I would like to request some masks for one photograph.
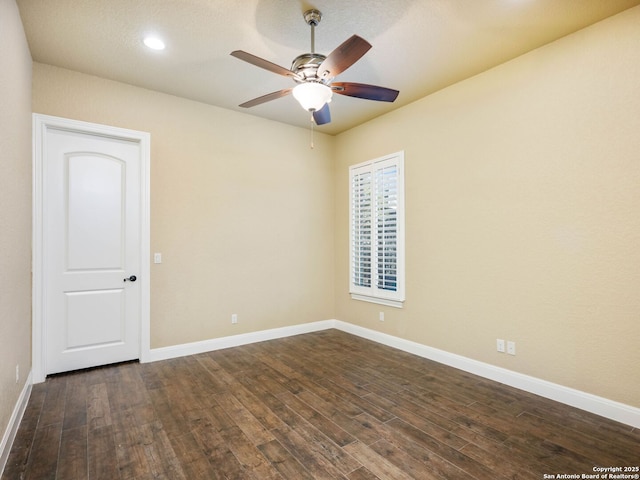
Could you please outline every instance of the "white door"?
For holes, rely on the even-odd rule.
[[[41,145],[42,197],[42,336],[44,375],[140,358],[141,344],[142,280],[142,240],[143,196],[141,190],[143,170],[143,147],[140,141],[81,129],[48,125],[42,133]]]

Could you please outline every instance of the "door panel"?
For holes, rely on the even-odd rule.
[[[67,270],[108,269],[124,269],[123,240],[124,229],[123,220],[123,184],[126,180],[126,165],[119,159],[94,154],[82,153],[68,156],[65,162],[68,170],[66,192],[68,197],[66,217],[67,223]]]
[[[114,289],[112,290],[101,290],[66,292],[66,329],[67,335],[65,352],[81,348],[112,346],[118,344],[123,344],[126,339],[124,319],[124,289]],[[91,311],[91,315],[86,314]]]
[[[43,164],[43,247],[44,269],[43,321],[46,357],[46,374],[54,373],[140,358],[140,329],[141,291],[139,282],[123,281],[131,275],[140,275],[141,207],[140,179],[141,171],[140,143],[86,132],[51,128],[46,133]]]

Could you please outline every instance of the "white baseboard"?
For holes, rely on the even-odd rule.
[[[146,357],[141,360],[144,362],[151,362],[207,352],[269,340],[334,328],[335,320],[327,320],[287,327],[278,328],[219,338],[160,348],[151,349]]]
[[[428,359],[556,401],[635,427],[640,429],[640,409],[591,394],[499,367],[400,338],[338,320],[327,320],[316,322],[249,333],[173,346],[151,349],[148,356],[142,360],[146,362],[162,360],[238,346],[247,344],[333,328]]]
[[[638,428],[640,428],[640,409],[621,403],[564,386],[451,353],[348,323],[336,320],[335,325],[336,329],[389,346],[492,380],[556,401]]]
[[[12,413],[8,424],[1,441],[0,446],[0,477],[2,476],[14,441],[21,421],[30,397],[32,388],[32,374],[30,371],[27,379]]]

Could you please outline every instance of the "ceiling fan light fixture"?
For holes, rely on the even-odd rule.
[[[310,111],[318,111],[327,103],[331,101],[332,95],[333,93],[330,87],[324,84],[316,82],[304,82],[306,83],[301,83],[294,87],[292,93],[295,99],[299,102],[303,109]]]

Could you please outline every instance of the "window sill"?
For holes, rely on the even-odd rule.
[[[397,308],[403,308],[403,301],[396,300],[376,297],[367,296],[365,295],[351,293],[351,299],[369,302]]]

